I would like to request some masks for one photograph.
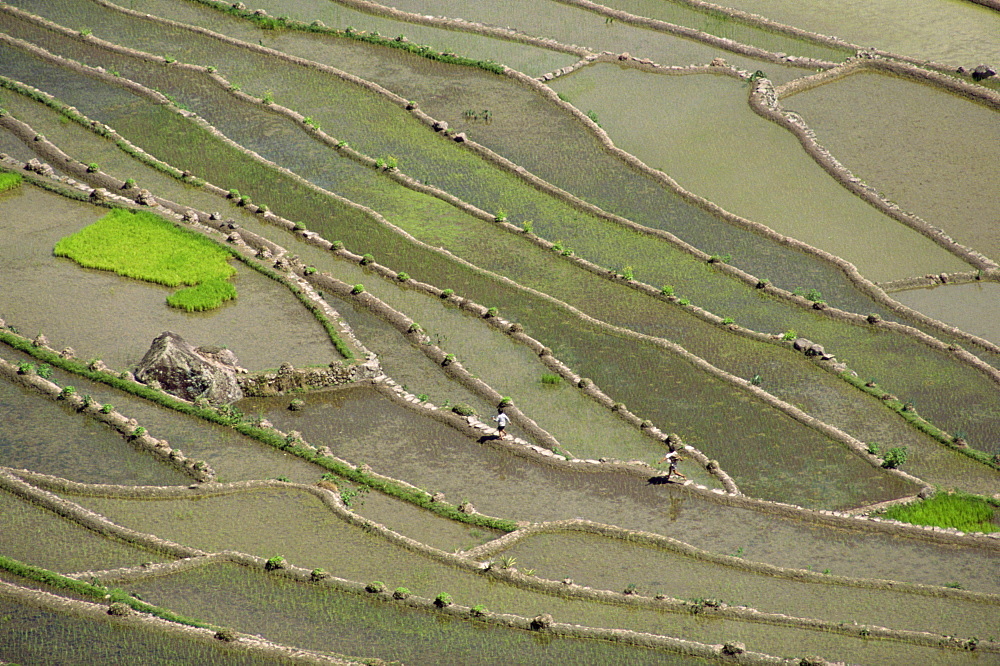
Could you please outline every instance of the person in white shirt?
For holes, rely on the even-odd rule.
[[[505,438],[505,428],[510,422],[510,417],[506,414],[502,408],[500,408],[497,415],[493,419],[497,424],[497,428],[500,440]]]
[[[669,465],[666,478],[668,481],[672,475],[676,475],[684,479],[688,478],[677,470],[677,463],[679,459],[679,455],[677,451],[672,451],[665,456],[659,463],[669,462]]]

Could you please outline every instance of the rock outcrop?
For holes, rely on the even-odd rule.
[[[175,333],[168,331],[158,335],[139,363],[135,372],[136,379],[145,383],[158,382],[162,390],[189,401],[204,398],[213,404],[231,403],[244,397],[237,379],[238,372],[246,372],[237,365],[236,356],[230,351],[215,347],[195,348]]]

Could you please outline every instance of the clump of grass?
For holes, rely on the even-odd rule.
[[[0,193],[14,188],[18,186],[22,183],[22,177],[20,173],[0,172]]]
[[[553,373],[546,373],[541,376],[541,383],[545,385],[558,385],[562,382],[562,378],[560,375]]]
[[[907,447],[891,447],[886,453],[883,459],[882,467],[889,469],[894,469],[905,463],[908,457],[908,451]]]
[[[797,331],[793,329],[789,329],[782,334],[782,339],[786,341],[790,341],[795,340],[798,336]]]
[[[190,312],[197,312],[215,309],[221,306],[224,302],[235,299],[237,295],[236,287],[227,280],[215,279],[206,281],[193,287],[182,289],[167,297],[167,305]]]
[[[229,253],[207,238],[180,228],[148,212],[116,209],[96,222],[58,241],[54,249],[54,255],[68,257],[85,267],[111,271],[123,276],[173,287],[188,285],[196,288],[181,290],[168,298],[168,304],[191,311],[211,309],[236,296],[235,288],[225,280],[237,271],[228,263]]]
[[[909,504],[890,507],[883,515],[888,518],[918,525],[929,525],[947,528],[955,528],[965,532],[994,532],[1000,530],[1000,526],[995,520],[996,508],[1000,503],[978,495],[957,492],[955,493],[939,493],[930,498]]]

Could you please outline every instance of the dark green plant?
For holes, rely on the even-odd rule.
[[[429,400],[429,396],[426,394],[422,393],[417,395],[417,398],[421,403],[426,402]]]
[[[762,382],[762,377],[760,374],[756,374],[751,378],[750,383],[754,386],[760,386]]]
[[[669,297],[670,296],[674,296],[674,287],[670,285],[664,285],[661,289],[661,295]]]
[[[284,557],[279,555],[277,555],[268,559],[265,563],[265,571],[271,571],[285,568],[286,561]]]
[[[476,604],[470,608],[470,614],[476,617],[480,617],[484,616],[489,612],[485,605],[481,604]]]
[[[358,486],[354,488],[345,488],[341,490],[340,495],[341,499],[346,507],[350,509],[354,509],[355,503],[359,507],[363,505],[365,497],[371,489],[366,486]]]
[[[132,178],[129,178],[124,181],[124,186],[126,189],[130,189],[136,187],[136,180]]]
[[[634,279],[634,270],[632,266],[625,266],[622,272],[622,277],[625,279],[630,281]]]
[[[367,253],[362,256],[360,263],[362,265],[368,265],[374,263],[375,259],[373,255],[369,253]]]
[[[589,110],[586,112],[586,116],[599,127],[601,127],[598,116],[593,110]]]
[[[326,578],[330,575],[327,571],[321,568],[316,568],[311,571],[310,576],[311,580],[315,582]]]
[[[558,385],[562,383],[562,378],[560,375],[553,373],[544,373],[541,377],[541,383],[547,385]]]
[[[401,282],[405,282],[411,279],[409,274],[405,272],[401,271],[397,273],[397,279]]]
[[[451,595],[447,593],[441,593],[436,596],[433,603],[439,607],[445,607],[449,606],[453,604],[453,599]]]
[[[35,364],[30,362],[24,361],[18,362],[17,370],[18,374],[26,375],[30,375],[35,373]]]
[[[878,442],[870,442],[867,446],[867,452],[872,455],[879,455],[880,451],[880,446]]]
[[[234,642],[238,639],[238,635],[235,630],[228,628],[223,628],[216,631],[214,637],[218,640],[225,642]]]
[[[101,406],[100,412],[104,414],[108,414],[114,411],[114,407],[111,403],[106,403]]]
[[[456,403],[452,408],[453,412],[462,416],[476,416],[476,411],[472,407],[467,404],[463,403]]]
[[[143,426],[136,426],[132,433],[132,438],[137,438],[141,437],[145,435],[147,431]]]
[[[53,375],[53,366],[46,364],[41,364],[36,368],[36,373],[41,377],[46,379],[50,379]]]
[[[884,468],[893,469],[898,467],[906,462],[908,457],[908,448],[904,446],[902,447],[893,447],[888,450],[885,455],[882,464]]]

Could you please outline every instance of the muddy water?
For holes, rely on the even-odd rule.
[[[27,502],[6,492],[0,492],[0,554],[33,565],[65,573],[140,565],[145,562],[159,562],[166,561],[163,556],[116,540],[101,536],[55,514]],[[39,548],[39,543],[44,543],[46,548]]]
[[[934,272],[968,270],[969,266],[925,237],[882,214],[838,184],[806,154],[794,135],[755,114],[747,104],[745,84],[725,77],[709,75],[679,76],[653,75],[601,63],[554,82],[553,87],[580,108],[593,108],[617,146],[673,176],[683,187],[714,202],[728,210],[852,262],[866,276],[877,282]]]
[[[562,43],[582,45],[595,52],[608,51],[616,53],[628,52],[636,57],[645,57],[663,65],[685,66],[692,64],[708,64],[714,57],[722,57],[735,66],[752,71],[771,65],[765,62],[741,56],[700,42],[618,22],[607,24],[604,16],[557,2],[533,2],[529,0],[517,0],[499,5],[483,2],[471,3],[449,0],[430,2],[422,0],[406,0],[392,3],[400,9],[420,14],[442,15],[511,28],[533,35],[554,39]],[[772,69],[781,71],[782,80],[795,78],[801,70],[774,65]],[[802,44],[800,50],[813,50],[807,45]],[[825,56],[829,51],[823,48],[822,52]]]
[[[926,85],[888,75],[860,73],[781,100],[786,107],[800,113],[816,132],[819,141],[828,147],[850,170],[904,208],[940,228],[956,240],[1000,261],[1000,227],[997,223],[1000,197],[992,188],[980,186],[993,178],[1000,159],[1000,114],[991,109]]]
[[[779,0],[728,0],[725,5],[760,14],[777,21],[819,33],[838,36],[861,47],[874,45],[894,52],[950,64],[974,67],[982,62],[993,63],[1000,61],[1000,43],[995,39],[999,20],[995,12],[983,6],[959,0],[916,0],[880,0],[862,3],[845,0],[830,2],[802,2],[790,3]]]
[[[3,380],[0,384],[0,421],[5,425],[0,430],[0,464],[10,467],[25,468],[88,483],[114,483],[148,485],[170,485],[190,482],[190,477],[148,454],[140,452],[109,427],[80,414],[66,404],[51,401],[30,390]]]
[[[554,638],[540,643],[532,633],[453,618],[355,594],[328,591],[229,565],[220,564],[162,578],[129,583],[129,588],[140,590],[143,596],[185,613],[291,644],[363,657],[417,663],[493,664],[498,662],[528,664],[556,661],[563,663],[698,664],[707,662],[662,651],[623,647],[602,641]]]
[[[1000,345],[1000,310],[997,309],[1000,304],[1000,284],[985,282],[984,283],[956,284],[934,288],[908,290],[892,293],[893,298],[908,306],[966,331],[985,338]]]
[[[540,577],[559,580],[570,577],[576,584],[619,591],[634,583],[638,593],[647,596],[661,593],[680,599],[717,599],[732,605],[746,605],[759,610],[839,622],[846,621],[908,630],[931,631],[945,635],[968,636],[988,636],[994,630],[998,608],[996,603],[973,602],[883,590],[866,590],[844,585],[805,582],[748,572],[691,558],[665,550],[587,534],[537,534],[504,551],[504,555],[515,556],[520,568],[536,568]],[[834,576],[864,577],[865,571],[829,571]],[[828,571],[823,562],[817,562],[811,568],[818,573]],[[573,552],[572,559],[565,556],[566,552]]]
[[[380,398],[374,401],[361,387],[329,394],[342,398],[329,406],[336,418],[317,419],[304,434],[315,445],[329,445],[337,456],[356,462],[367,462],[375,471],[408,481],[431,492],[442,491],[450,501],[470,500],[484,514],[519,520],[545,521],[577,517],[668,535],[717,553],[730,554],[742,546],[748,559],[797,568],[822,565],[838,572],[865,571],[865,576],[938,584],[957,579],[969,589],[991,592],[1000,591],[1000,581],[995,568],[981,564],[995,560],[997,555],[848,530],[821,528],[744,509],[721,507],[688,494],[672,484],[651,485],[643,478],[582,468],[571,471],[532,464],[499,449],[477,444],[445,426],[428,420],[414,420],[410,411]],[[287,417],[276,425],[290,427],[295,419]],[[272,420],[281,418],[280,413],[271,413]],[[690,475],[683,461],[680,470]],[[370,414],[379,414],[373,425]],[[442,469],[440,461],[447,461],[447,469]]]
[[[274,198],[278,198],[279,200],[283,200],[283,197],[282,197],[276,192],[272,190],[271,189],[270,193]],[[414,274],[415,276],[419,276],[420,274],[419,270],[423,270],[426,271],[427,267],[425,266],[421,269],[414,268]],[[330,234],[330,237],[335,238],[341,233],[337,232],[333,234]],[[440,261],[438,260],[433,260],[433,258],[430,262],[431,264],[440,263]],[[117,120],[121,120],[124,122],[128,122],[128,119],[124,118],[117,118]],[[635,402],[630,398],[626,398],[626,402],[630,403]],[[851,504],[855,503],[855,500],[848,500],[846,503]],[[447,273],[437,273],[435,274],[439,276]],[[201,172],[201,170],[199,169],[193,169],[197,172]],[[390,245],[382,249],[387,249],[392,246]],[[161,134],[161,136],[168,136],[165,134]],[[771,483],[775,483],[773,479]],[[182,163],[184,163],[184,161],[182,158]],[[411,258],[412,257],[412,253],[410,253]],[[647,412],[651,414],[653,413],[651,412]],[[273,197],[271,200],[274,201]],[[177,145],[181,145],[179,144],[174,144]],[[173,161],[175,160],[170,160]],[[523,316],[522,319],[523,321]],[[806,500],[801,500],[804,501]]]
[[[249,492],[194,501],[136,501],[81,498],[82,504],[110,514],[130,526],[210,549],[230,548],[267,557],[281,553],[291,563],[309,568],[320,566],[340,577],[361,581],[381,580],[390,589],[402,585],[419,595],[431,597],[446,590],[461,604],[483,603],[489,608],[533,616],[543,608],[564,621],[601,626],[621,626],[620,610],[614,606],[573,602],[505,586],[403,550],[355,528],[340,523],[313,498],[288,489]],[[763,652],[782,653],[805,646],[825,654],[845,654],[855,658],[871,649],[861,640],[743,622],[719,621],[705,626],[689,614],[667,614],[629,609],[629,626],[641,631],[680,632],[684,637],[705,642],[718,642],[720,634],[737,634]],[[907,652],[937,654],[925,649],[892,646]],[[270,519],[275,515],[283,516],[279,525]],[[331,538],[338,544],[335,552],[329,548]]]
[[[187,313],[167,306],[165,300],[173,289],[120,277],[109,272],[83,268],[69,260],[52,257],[52,248],[58,240],[103,216],[107,210],[70,200],[32,187],[22,187],[20,192],[0,202],[0,213],[6,233],[20,234],[25,242],[0,248],[0,273],[9,289],[0,294],[0,310],[7,322],[26,332],[44,332],[54,347],[73,346],[82,358],[100,357],[112,368],[125,369],[139,361],[153,339],[165,330],[172,330],[197,346],[216,345],[233,349],[243,366],[252,369],[276,368],[286,360],[295,364],[324,363],[339,357],[320,325],[283,287],[239,264],[234,279],[239,298],[210,313]],[[282,321],[282,328],[255,325],[261,316]],[[108,321],[129,322],[128,327],[108,326]],[[17,294],[34,294],[32,299],[13,298]]]

